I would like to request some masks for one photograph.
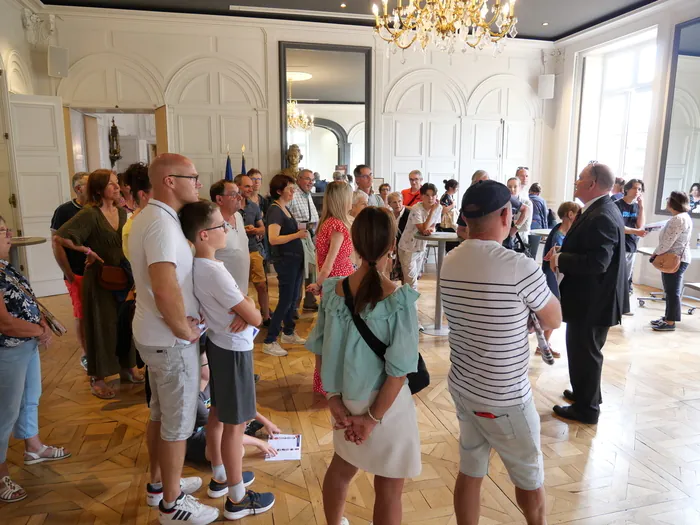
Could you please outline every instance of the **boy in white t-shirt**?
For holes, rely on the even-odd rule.
[[[437,187],[431,183],[424,183],[420,189],[421,202],[412,207],[407,223],[398,245],[398,253],[403,275],[403,284],[408,284],[418,292],[417,281],[422,268],[427,246],[427,241],[417,239],[413,236],[417,233],[424,235],[431,235],[441,220],[441,206],[437,198]],[[422,332],[422,324],[418,327]]]
[[[243,472],[241,451],[246,422],[256,416],[255,387],[253,369],[253,341],[262,318],[253,301],[242,292],[222,262],[215,258],[215,251],[226,246],[226,231],[228,226],[216,204],[203,200],[184,206],[179,214],[184,234],[196,249],[193,270],[194,293],[200,303],[201,310],[208,329],[206,348],[210,371],[211,406],[207,428],[207,447],[211,456],[213,474],[208,491],[209,497],[219,497],[228,494],[224,509],[225,518],[235,520],[270,510],[276,501],[272,493],[259,494],[245,488],[255,480],[252,472]]]

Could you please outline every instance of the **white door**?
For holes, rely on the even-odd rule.
[[[491,179],[505,183],[502,170],[503,143],[504,127],[503,120],[499,118],[495,119],[482,119],[476,118],[471,121],[472,130],[469,148],[470,154],[466,169],[468,173],[464,174],[470,177],[477,170],[483,170],[487,171]],[[468,179],[467,187],[471,181]]]
[[[444,185],[442,181],[452,179],[459,180],[460,175],[459,170],[461,137],[460,120],[456,118],[449,118],[435,119],[431,118],[427,121],[428,141],[427,146],[426,167],[424,175],[426,182],[431,182],[437,186],[439,196],[443,193]]]
[[[14,177],[17,190],[19,219],[18,229],[23,237],[40,237],[46,239],[45,243],[25,248],[23,269],[38,297],[65,293],[62,274],[54,259],[51,247],[50,221],[57,206],[70,199],[70,190],[62,105],[60,97],[53,97],[11,94],[10,99],[10,120],[11,124],[10,143],[14,159],[15,170]]]
[[[527,167],[532,173],[535,128],[535,124],[532,119],[524,120],[514,120],[506,119],[504,122],[504,127],[502,155],[502,172],[506,180],[511,177],[515,176],[516,172],[519,167]]]

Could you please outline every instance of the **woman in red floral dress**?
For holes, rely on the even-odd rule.
[[[351,226],[349,212],[352,206],[352,189],[349,184],[341,181],[335,181],[328,184],[325,191],[322,210],[316,237],[317,275],[317,281],[307,287],[308,291],[320,296],[322,283],[329,277],[350,276],[355,270],[351,260],[353,249],[350,230]],[[321,383],[317,361],[314,373],[313,391],[318,393],[325,394]]]

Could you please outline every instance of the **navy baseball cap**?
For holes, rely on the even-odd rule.
[[[461,209],[461,213],[465,219],[482,217],[492,212],[502,208],[511,201],[511,193],[505,185],[499,182],[492,180],[486,180],[477,182],[468,188],[463,197]]]

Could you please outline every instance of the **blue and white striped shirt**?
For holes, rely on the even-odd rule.
[[[441,294],[450,329],[449,337],[451,368],[448,379],[450,386],[472,401],[492,406],[505,407],[523,404],[533,396],[527,373],[530,355],[527,324],[530,311],[538,311],[546,305],[551,295],[544,274],[533,259],[505,248],[495,241],[467,240],[449,253],[444,262],[441,273]]]

